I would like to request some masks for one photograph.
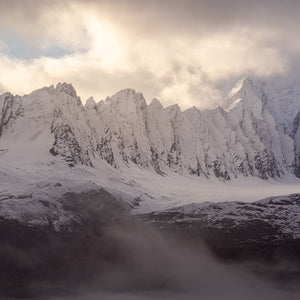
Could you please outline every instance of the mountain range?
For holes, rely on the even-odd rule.
[[[296,86],[276,92],[262,83],[243,78],[232,90],[221,105],[214,109],[201,111],[195,107],[182,111],[177,104],[164,108],[156,98],[148,106],[142,94],[130,89],[122,90],[111,97],[97,103],[90,97],[84,106],[71,84],[62,83],[41,89],[22,97],[6,93],[0,96],[0,140],[2,153],[10,150],[11,141],[17,141],[32,147],[32,151],[43,150],[45,160],[58,155],[71,167],[77,164],[93,167],[96,160],[101,160],[118,169],[128,166],[133,163],[143,168],[150,168],[162,175],[167,169],[180,173],[194,174],[198,176],[217,177],[226,180],[239,176],[256,176],[264,179],[277,177],[290,172],[300,177],[300,164],[299,160],[300,146],[300,87]]]
[[[71,84],[59,83],[55,86],[45,87],[23,96],[15,96],[10,93],[0,95],[0,194],[2,215],[18,218],[18,213],[35,215],[32,220],[38,220],[34,211],[38,214],[47,208],[36,206],[36,199],[47,201],[61,196],[67,192],[80,192],[90,189],[99,189],[103,187],[132,208],[147,200],[155,202],[159,192],[155,194],[156,187],[152,186],[146,191],[142,180],[155,184],[164,178],[190,178],[226,182],[237,179],[258,178],[264,180],[278,180],[287,176],[300,177],[300,88],[297,84],[281,89],[276,89],[261,81],[242,78],[218,107],[208,110],[201,110],[195,107],[182,111],[178,105],[164,106],[155,98],[148,105],[142,94],[130,89],[122,90],[112,96],[98,102],[92,98],[88,99],[84,105]],[[181,184],[178,180],[173,185]],[[168,189],[172,192],[172,184]],[[129,174],[135,174],[134,178]]]
[[[183,277],[184,287],[191,276],[199,288],[200,279],[212,267],[195,263],[217,257],[223,261],[245,262],[253,273],[272,278],[286,279],[287,291],[293,282],[298,286],[300,270],[300,183],[300,86],[293,85],[283,89],[276,89],[260,81],[242,78],[218,107],[208,110],[200,110],[195,107],[182,111],[178,105],[164,107],[156,98],[148,105],[142,94],[130,89],[123,90],[102,101],[96,102],[90,97],[84,105],[71,84],[62,83],[34,91],[28,95],[20,96],[7,93],[0,96],[0,297],[9,298],[46,298],[50,295],[81,293],[89,289],[126,291],[132,287],[144,291],[178,287],[178,274]],[[216,285],[214,275],[210,281],[214,290]],[[183,296],[192,286],[188,284]],[[222,283],[225,276],[221,271]]]

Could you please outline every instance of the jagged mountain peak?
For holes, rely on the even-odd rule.
[[[114,107],[118,107],[118,111],[122,113],[123,114],[134,112],[138,110],[138,109],[142,109],[143,110],[147,105],[142,93],[138,92],[137,92],[133,89],[123,89],[118,92],[112,96],[107,98],[105,101],[106,104],[110,104]]]
[[[70,165],[81,164],[91,166],[95,160],[103,160],[114,167],[129,166],[133,163],[141,167],[153,168],[158,173],[168,170],[208,177],[215,176],[226,180],[239,176],[257,176],[265,179],[291,172],[300,164],[295,157],[299,133],[298,128],[299,118],[295,117],[284,125],[282,132],[278,130],[281,118],[274,118],[275,113],[265,103],[264,98],[273,99],[264,95],[268,90],[260,83],[244,77],[226,98],[223,105],[211,110],[200,110],[194,106],[182,112],[177,103],[164,108],[156,98],[148,106],[142,94],[132,89],[124,89],[103,101],[95,102],[93,98],[88,99],[84,108],[72,85],[63,83],[36,91],[23,97],[9,97],[3,100],[2,111],[0,108],[0,140],[7,137],[13,139],[22,137],[31,145],[33,139],[37,144],[42,137],[46,153],[61,157]],[[285,130],[286,127],[293,128],[289,131]]]
[[[74,88],[72,84],[64,82],[59,82],[56,86],[56,91],[58,92],[62,92],[71,96],[72,97],[77,98],[77,94],[75,89]]]
[[[189,114],[199,114],[200,110],[195,106],[193,106],[183,111],[184,113]]]
[[[14,97],[13,94],[10,93],[10,92],[6,92],[0,95],[0,101],[6,98],[10,97]]]
[[[246,77],[243,77],[233,88],[220,106],[227,112],[234,110],[239,111],[240,115],[245,110],[250,112],[254,114],[257,118],[261,118],[262,109],[265,104],[266,99],[265,98],[265,83],[258,80],[254,80]]]
[[[234,87],[233,90],[238,90],[246,88],[251,88],[253,85],[253,79],[252,79],[248,77],[245,76],[241,78]]]
[[[165,108],[167,110],[165,111],[174,112],[181,112],[181,109],[179,105],[177,104],[174,104],[170,105]]]
[[[123,89],[119,91],[107,99],[111,99],[116,101],[119,100],[136,99],[140,99],[143,98],[143,94],[139,92],[137,92],[133,89],[129,88],[125,89]]]
[[[56,86],[52,85],[44,87],[40,89],[35,90],[29,94],[22,97],[24,105],[28,105],[33,107],[37,107],[42,106],[46,109],[52,110],[54,106],[60,106],[60,107],[64,106],[69,107],[74,105],[78,107],[82,110],[83,106],[82,102],[80,98],[77,94],[72,84],[64,83],[58,83]]]
[[[152,99],[152,100],[149,106],[152,107],[154,107],[158,109],[162,109],[163,107],[163,106],[160,101],[156,98]]]
[[[91,97],[87,99],[85,104],[84,107],[86,109],[95,109],[97,104],[96,103],[93,97]]]
[[[236,94],[245,92],[250,91],[254,92],[260,90],[266,84],[262,81],[254,78],[246,77],[242,77],[234,86],[229,93],[227,97],[231,97],[235,95]]]

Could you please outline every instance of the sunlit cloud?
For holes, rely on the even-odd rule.
[[[268,77],[278,74],[286,74],[290,67],[288,56],[277,44],[283,37],[274,29],[262,26],[258,27],[252,24],[232,25],[224,30],[218,28],[207,32],[196,30],[195,34],[163,29],[161,34],[153,19],[153,30],[148,32],[140,16],[136,17],[137,11],[132,11],[133,22],[125,22],[128,18],[118,11],[114,13],[114,5],[106,3],[102,6],[96,1],[83,2],[79,1],[54,1],[56,5],[41,6],[37,13],[36,29],[24,16],[17,20],[2,19],[3,28],[7,28],[31,39],[39,51],[40,55],[27,59],[9,52],[2,33],[0,40],[0,81],[2,89],[21,94],[28,93],[34,89],[61,81],[72,82],[83,101],[92,95],[99,100],[123,88],[134,88],[144,93],[148,101],[155,97],[159,98],[165,105],[179,103],[184,109],[194,105],[204,108],[212,107],[219,103],[224,95],[224,91],[218,90],[215,83],[247,74],[252,74],[262,77]],[[16,17],[20,15],[20,5],[12,8],[12,16]]]

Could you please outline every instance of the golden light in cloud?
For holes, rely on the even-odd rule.
[[[274,49],[267,45],[264,45],[263,41],[274,35],[274,31],[263,29],[255,30],[247,28],[236,28],[226,33],[218,34],[200,40],[193,54],[194,59],[205,69],[206,73],[211,79],[216,80],[250,70],[254,70],[256,74],[266,76],[278,73],[282,73],[286,71],[288,67],[287,61],[278,49]]]
[[[159,98],[165,105],[179,103],[184,109],[194,105],[206,108],[214,106],[222,100],[222,94],[215,86],[215,82],[250,71],[261,76],[266,76],[285,73],[288,68],[287,60],[279,50],[265,42],[277,36],[275,32],[269,29],[262,28],[234,27],[229,30],[200,36],[187,36],[178,32],[167,35],[163,34],[149,35],[137,27],[126,27],[116,15],[112,15],[106,10],[97,9],[93,3],[87,4],[83,2],[71,2],[64,11],[60,5],[43,12],[44,24],[43,34],[45,47],[52,43],[73,51],[56,57],[44,56],[29,60],[12,58],[4,54],[0,55],[0,85],[6,90],[21,94],[30,92],[34,89],[61,81],[71,82],[75,87],[83,100],[93,96],[99,100],[118,91],[123,88],[134,88],[144,93],[148,101],[155,97]]]
[[[84,26],[86,30],[87,35],[90,39],[90,44],[89,55],[95,59],[97,64],[99,64],[99,67],[108,68],[112,68],[113,72],[120,62],[122,64],[118,67],[122,67],[124,63],[124,55],[125,51],[124,46],[125,42],[121,38],[121,34],[117,32],[115,27],[107,21],[103,21],[102,18],[93,13],[83,12],[81,17]]]

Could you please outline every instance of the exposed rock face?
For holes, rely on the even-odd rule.
[[[94,186],[87,190],[76,192],[67,192],[56,197],[42,197],[39,195],[30,194],[16,195],[9,194],[0,196],[0,222],[18,222],[26,226],[44,227],[54,231],[69,231],[78,226],[83,226],[95,222],[101,223],[121,217],[128,209],[123,202],[117,199],[102,188]]]
[[[14,127],[14,123],[16,119],[20,116],[23,116],[24,110],[24,109],[21,104],[21,100],[19,96],[14,97],[11,93],[6,93],[0,96],[0,112],[1,110],[0,117],[0,137],[1,137],[4,130]]]
[[[206,226],[220,228],[218,227],[238,228],[249,222],[258,221],[265,223],[272,227],[276,230],[276,239],[300,239],[300,194],[292,194],[292,195],[272,197],[257,201],[252,203],[238,202],[227,202],[213,203],[209,202],[190,204],[163,211],[154,212],[147,215],[152,222],[178,223],[187,222],[192,225],[197,223]],[[268,238],[275,238],[274,236]]]
[[[215,109],[201,111],[194,107],[182,112],[177,104],[164,108],[156,98],[148,106],[142,94],[129,89],[121,91],[103,101],[96,103],[92,98],[83,106],[73,87],[64,83],[39,90],[23,97],[5,94],[0,97],[0,147],[7,148],[7,140],[15,139],[31,145],[39,145],[40,150],[57,157],[61,157],[70,167],[78,164],[93,166],[97,160],[103,160],[115,168],[127,167],[131,164],[135,164],[143,168],[152,169],[161,175],[168,170],[181,173],[207,177],[215,177],[225,180],[241,176],[256,176],[263,179],[275,178],[288,173],[293,173],[299,176],[300,138],[299,122],[300,118],[300,94],[295,86],[289,92],[283,91],[276,92],[261,83],[244,78],[238,83],[225,100],[221,107]]]
[[[190,204],[163,211],[154,212],[149,214],[141,215],[140,218],[150,223],[163,230],[173,230],[182,235],[182,238],[198,240],[205,239],[212,248],[219,254],[234,258],[248,258],[251,256],[266,260],[278,260],[296,261],[300,265],[300,258],[299,254],[300,244],[300,194],[292,194],[292,195],[267,198],[253,203],[235,202],[212,203],[208,202],[194,204]]]

